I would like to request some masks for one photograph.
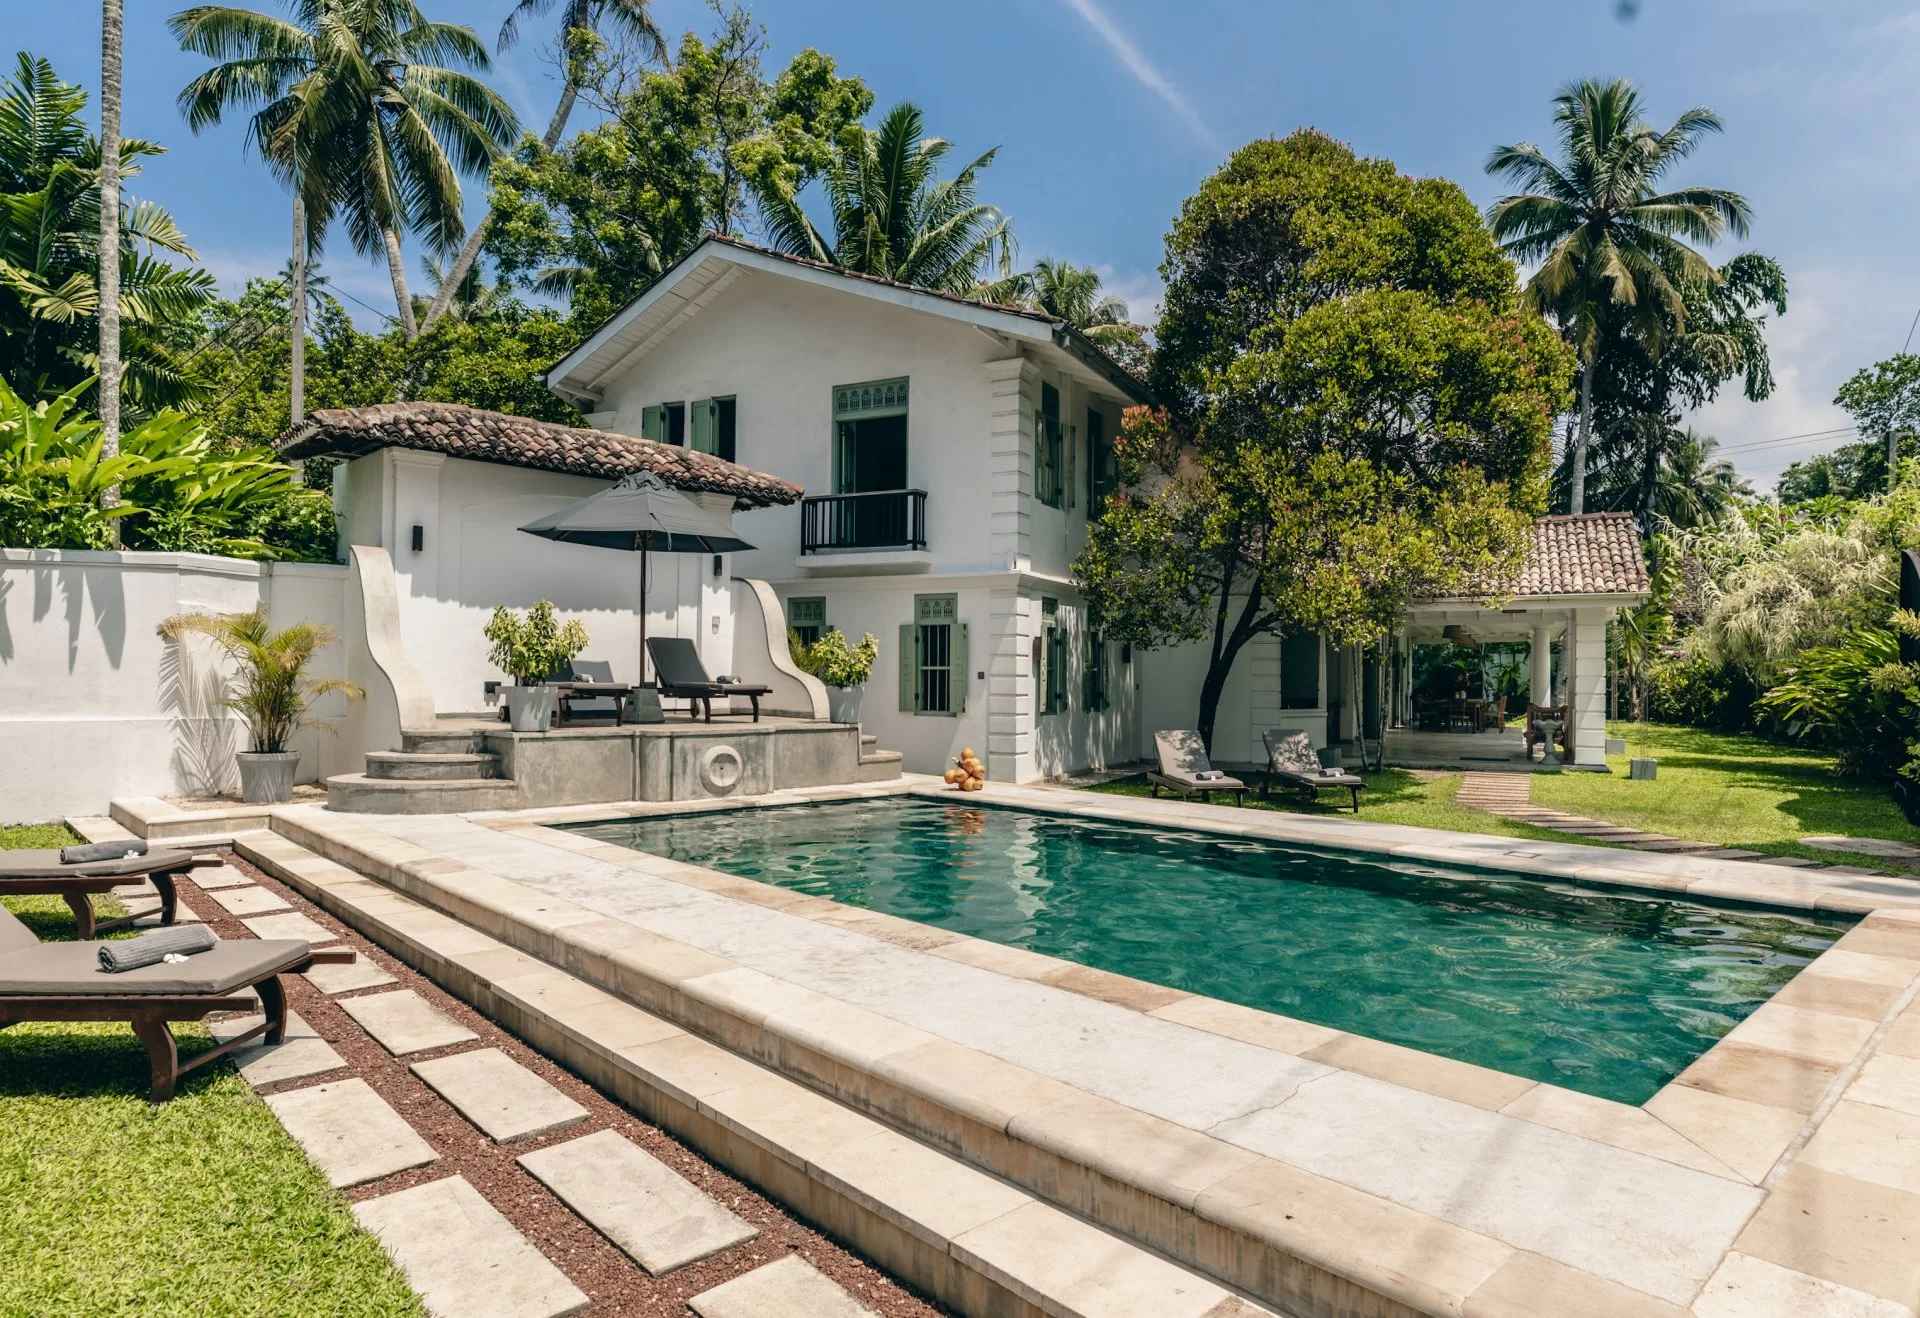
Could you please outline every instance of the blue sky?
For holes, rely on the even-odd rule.
[[[1638,16],[1622,21],[1610,0],[1344,0],[1336,4],[1298,0],[974,0],[966,5],[845,0],[761,0],[751,8],[768,29],[775,64],[811,44],[872,84],[882,105],[911,98],[966,157],[998,144],[982,193],[1013,215],[1025,257],[1049,254],[1100,267],[1111,286],[1137,304],[1152,305],[1165,230],[1181,202],[1236,144],[1312,124],[1412,173],[1452,177],[1483,205],[1496,194],[1481,165],[1494,143],[1547,137],[1548,100],[1575,76],[1630,76],[1643,87],[1652,117],[1663,125],[1690,104],[1711,105],[1728,127],[1674,177],[1744,191],[1757,215],[1746,244],[1782,261],[1793,285],[1790,312],[1771,331],[1779,389],[1764,405],[1726,396],[1698,419],[1746,473],[1767,485],[1788,460],[1832,446],[1833,437],[1792,438],[1846,424],[1829,399],[1851,370],[1899,350],[1920,305],[1911,236],[1920,190],[1920,11],[1891,0],[1640,0]],[[243,157],[238,127],[189,137],[171,98],[203,65],[175,49],[163,28],[172,0],[130,0],[125,131],[172,146],[134,188],[172,208],[207,264],[230,288],[285,261],[287,203],[256,162]],[[9,41],[52,59],[67,80],[98,85],[97,6],[77,0],[6,0]],[[497,67],[496,82],[528,123],[545,124],[557,91],[553,65],[538,27]],[[392,302],[384,270],[359,262],[340,241],[327,264],[337,287],[384,311]],[[510,0],[421,0],[433,17],[470,23],[491,40]],[[698,0],[654,0],[667,31],[710,26]]]

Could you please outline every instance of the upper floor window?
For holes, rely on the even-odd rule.
[[[818,641],[828,628],[826,616],[826,601],[824,597],[795,597],[787,602],[788,627],[803,646],[809,646]]]
[[[673,402],[647,406],[642,410],[641,438],[683,447],[686,442],[686,419],[687,405],[683,402]]]
[[[714,455],[731,462],[736,460],[736,400],[732,397],[695,400],[690,406],[692,446],[694,450]]]
[[[1105,433],[1106,419],[1103,413],[1091,407],[1086,412],[1088,517],[1097,516],[1103,509],[1106,498],[1113,492],[1115,484],[1114,455]]]
[[[834,493],[843,494],[902,490],[908,488],[908,378],[837,386],[833,390],[834,451],[833,456]]]

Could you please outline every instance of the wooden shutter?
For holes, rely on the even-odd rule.
[[[898,662],[899,692],[898,709],[902,712],[913,712],[917,711],[919,687],[918,676],[918,641],[919,631],[917,622],[899,625],[899,655]]]
[[[689,419],[691,448],[696,451],[708,454],[718,454],[718,403],[712,399],[698,399],[691,402]]]
[[[967,705],[967,695],[971,679],[968,625],[964,622],[958,622],[953,625],[950,653],[952,666],[953,713],[957,714],[964,713]]]
[[[641,438],[664,443],[666,434],[665,419],[665,408],[661,405],[650,405],[643,408],[641,419]]]
[[[1064,468],[1062,482],[1065,509],[1071,510],[1076,507],[1077,460],[1078,438],[1077,428],[1067,424],[1064,428],[1063,446],[1064,450]]]

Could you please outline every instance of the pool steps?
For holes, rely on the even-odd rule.
[[[1441,1220],[1099,1097],[1000,1060],[451,860],[322,811],[298,810],[276,814],[274,847],[289,841],[341,863],[523,955],[569,973],[581,990],[612,995],[764,1067],[1030,1194],[1299,1318],[1409,1318],[1413,1315],[1522,1313],[1502,1302],[1548,1285],[1573,1295],[1604,1288],[1607,1312],[1625,1318],[1679,1313],[1663,1302]],[[365,925],[358,900],[402,900],[363,880],[314,897],[382,942],[378,910]],[[612,858],[614,849],[577,835],[555,834],[549,840]],[[257,862],[282,873],[268,847]],[[784,893],[793,904],[830,902]],[[699,1144],[698,1120],[684,1133]],[[299,868],[282,876],[301,887]],[[859,922],[890,919],[860,911]]]
[[[1012,1318],[1273,1318],[1274,1313],[1214,1282],[806,1086],[780,1069],[741,1055],[515,944],[541,945],[549,955],[580,962],[588,945],[568,940],[566,904],[545,901],[522,922],[474,901],[456,901],[447,862],[412,859],[394,865],[354,849],[356,826],[308,829],[291,820],[286,827],[238,840],[244,856],[571,1069],[864,1253],[884,1269],[962,1313]],[[699,978],[729,964],[693,948],[652,940],[656,970],[675,962],[684,977]],[[1338,1312],[1387,1318],[1417,1312],[1403,1307],[1348,1306]],[[705,1023],[738,1035],[740,1021],[712,1004]],[[358,869],[387,869],[386,882],[374,882]],[[459,907],[474,920],[462,924],[443,908]]]

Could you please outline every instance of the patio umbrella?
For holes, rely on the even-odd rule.
[[[648,555],[655,552],[715,554],[753,549],[753,545],[735,536],[724,518],[698,505],[650,471],[641,470],[622,477],[614,486],[519,528],[523,532],[556,541],[638,552],[640,556],[640,674],[644,685],[647,666],[646,640]]]

